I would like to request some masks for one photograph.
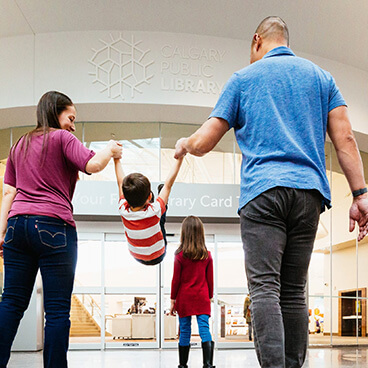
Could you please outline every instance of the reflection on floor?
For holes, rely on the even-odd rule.
[[[352,337],[332,336],[332,345],[359,345],[368,346],[368,337],[359,337],[357,342],[357,337]],[[324,345],[331,346],[331,339],[329,335],[315,334],[309,334],[309,346]],[[101,343],[101,337],[70,337],[70,344],[77,343]],[[154,342],[157,340],[153,339],[136,340],[130,339],[114,339],[110,336],[105,338],[105,343],[111,343],[115,342],[117,343],[126,341],[127,342]],[[229,336],[225,338],[219,338],[218,342],[226,342],[230,343],[235,342],[249,342],[248,338],[244,336]],[[192,336],[192,342],[200,342],[200,336]],[[178,339],[169,339],[165,342],[178,342]]]
[[[69,352],[69,368],[113,368],[117,367],[132,368],[140,367],[145,368],[171,368],[177,365],[178,355],[176,350],[111,350],[109,351],[73,351]],[[306,362],[303,368],[336,368],[359,367],[367,367],[368,361],[368,348],[355,349],[346,347],[347,348],[321,348],[309,349]],[[215,357],[214,361],[217,367],[226,368],[232,368],[247,367],[252,368],[259,367],[254,349],[239,350],[220,350],[215,352]],[[35,368],[42,367],[42,352],[35,353],[13,353],[8,368]],[[189,362],[192,367],[200,367],[202,360],[202,354],[200,349],[191,351]]]
[[[368,337],[358,337],[348,336],[332,336],[332,345],[361,345],[368,346]],[[310,335],[309,336],[309,345],[331,345],[331,339],[330,335],[316,334],[312,334]]]

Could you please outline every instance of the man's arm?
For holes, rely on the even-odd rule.
[[[164,185],[161,191],[160,190],[159,198],[161,198],[165,204],[166,205],[168,201],[169,195],[178,173],[182,164],[184,157],[184,156],[179,157],[181,158],[176,159],[174,164],[171,169],[169,174],[165,181]]]
[[[124,176],[125,176],[123,170],[122,165],[120,159],[114,159],[115,172],[118,186],[119,190],[119,198],[122,198],[123,196],[123,192],[122,187]]]
[[[178,140],[175,147],[176,151],[175,154],[175,158],[183,157],[187,153],[197,156],[202,156],[211,151],[229,129],[229,125],[227,121],[220,118],[212,117],[205,122],[197,131],[187,138],[182,138]]]
[[[4,241],[5,236],[7,227],[7,219],[8,213],[10,210],[14,199],[16,194],[16,188],[10,185],[6,184],[4,184],[4,193],[2,201],[0,216],[0,257],[4,256],[3,255],[3,248],[2,248]]]
[[[360,154],[352,129],[348,115],[346,106],[339,106],[328,113],[328,122],[327,131],[336,150],[338,161],[348,181],[351,191],[366,188],[363,166]],[[368,232],[368,197],[366,193],[354,198],[350,210],[350,223],[349,230],[353,231],[355,227],[355,222],[358,222],[359,228],[359,232],[358,241],[362,240]]]

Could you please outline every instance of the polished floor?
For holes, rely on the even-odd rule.
[[[69,368],[113,368],[117,367],[128,368],[177,368],[177,350],[114,350],[112,351],[69,351]],[[302,368],[323,368],[368,367],[368,348],[348,348],[315,348],[309,349],[306,362]],[[259,367],[253,348],[247,350],[220,350],[215,352],[215,363],[217,368],[232,368]],[[17,352],[12,354],[8,368],[42,368],[42,352],[32,353],[23,353]],[[189,368],[200,368],[202,361],[201,350],[196,349],[190,352]]]

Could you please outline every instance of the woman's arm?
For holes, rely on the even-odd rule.
[[[7,217],[12,205],[14,199],[16,194],[16,188],[7,184],[4,184],[4,193],[2,201],[0,216],[0,255],[2,258],[3,254],[3,245],[7,227]]]
[[[122,158],[122,144],[116,141],[110,140],[107,146],[102,150],[96,153],[86,164],[85,171],[90,174],[99,172],[103,170],[107,165],[111,158],[118,159]]]

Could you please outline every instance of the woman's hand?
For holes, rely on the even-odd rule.
[[[174,306],[175,306],[175,300],[171,300],[170,315],[175,316],[176,316],[176,312],[177,313]]]
[[[3,248],[4,240],[4,236],[1,236],[0,239],[0,257],[3,258]]]
[[[109,149],[111,150],[112,156],[115,159],[121,159],[122,157],[122,145],[120,142],[112,140],[110,140],[108,144]]]
[[[114,140],[110,140],[104,149],[96,153],[86,164],[85,171],[90,174],[96,173],[102,171],[106,167],[109,162],[111,158],[117,159],[121,159],[122,155],[122,144]]]

